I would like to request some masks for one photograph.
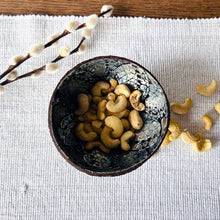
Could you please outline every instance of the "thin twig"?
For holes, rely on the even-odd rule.
[[[108,10],[103,12],[98,15],[98,17],[99,17],[103,16],[114,9],[111,9],[113,8],[109,9]]]
[[[13,70],[27,60],[31,57],[29,53],[24,57],[24,58],[15,65],[10,65],[7,70],[0,75],[0,80]],[[44,49],[46,49],[46,48],[51,46],[53,43],[67,35],[71,33],[70,31],[69,33],[69,31],[65,29],[59,36],[52,40],[48,42],[44,45]],[[112,10],[113,9],[110,9],[104,12],[99,14],[98,17],[104,16],[104,15]],[[86,27],[86,24],[84,23],[80,25],[75,29],[78,30],[82,28]],[[5,84],[4,85],[9,84],[7,83]],[[3,85],[2,83],[0,85]]]
[[[29,59],[30,58],[30,54],[28,53],[24,58],[15,65],[10,65],[6,71],[1,75],[0,76],[0,80],[13,70],[20,65],[25,61]]]
[[[58,40],[71,33],[70,31],[69,33],[69,31],[65,29],[63,32],[63,34],[62,32],[59,36],[45,44],[44,47],[45,48],[49,47]]]
[[[1,85],[3,86],[14,82],[21,79],[32,76],[34,74],[38,72],[39,71],[45,70],[46,66],[47,65],[44,65],[42,66],[37,69],[31,71],[25,74],[18,76],[15,80],[11,81],[10,80],[6,80],[1,83],[0,84]],[[81,40],[79,43],[76,48],[75,48],[68,54],[71,55],[75,53],[78,52],[79,49],[82,44],[85,40],[85,39],[83,36]],[[52,62],[51,60],[51,63],[55,63],[64,58],[66,58],[59,55],[60,56],[56,57]]]

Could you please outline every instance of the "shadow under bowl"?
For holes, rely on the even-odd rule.
[[[72,165],[79,170],[91,175],[102,176],[114,176],[127,173],[135,169],[141,165],[155,153],[159,148],[167,132],[170,117],[169,108],[169,104],[165,92],[159,83],[151,73],[139,64],[125,58],[110,56],[104,56],[94,58],[83,62],[77,65],[66,74],[60,81],[54,91],[49,106],[49,112],[48,116],[50,133],[55,144],[58,150],[65,159]],[[141,101],[147,108],[140,114],[144,123],[142,129],[135,132],[135,139],[130,143],[131,149],[128,151],[123,151],[120,147],[111,150],[109,154],[104,153],[97,149],[90,151],[85,149],[85,143],[78,139],[75,135],[74,130],[78,122],[77,117],[74,112],[78,107],[76,98],[79,93],[89,93],[93,85],[99,81],[107,81],[111,78],[116,79],[119,84],[126,84],[132,91],[137,89],[142,92]]]

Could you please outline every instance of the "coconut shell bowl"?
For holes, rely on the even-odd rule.
[[[62,78],[53,92],[49,106],[49,111],[48,116],[50,133],[56,147],[62,156],[73,166],[79,170],[91,175],[100,176],[115,176],[124,174],[134,170],[145,162],[158,150],[166,135],[169,124],[169,104],[165,92],[155,77],[146,69],[137,63],[133,61],[124,58],[112,56],[106,56],[102,57],[97,57],[83,62],[77,65],[72,69]],[[143,127],[139,130],[135,131],[135,137],[129,142],[130,150],[126,151],[122,150],[120,146],[114,149],[111,149],[110,153],[104,153],[98,148],[94,148],[90,150],[85,149],[85,142],[81,141],[75,134],[76,125],[79,123],[78,116],[73,112],[78,108],[77,95],[80,93],[90,94],[91,88],[99,81],[108,81],[112,78],[117,80],[119,84],[126,84],[131,91],[138,90],[142,93],[140,101],[145,104],[145,110],[139,113],[143,121]]]

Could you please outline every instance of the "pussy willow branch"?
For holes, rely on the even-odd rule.
[[[1,83],[0,84],[1,85],[3,86],[14,82],[21,79],[32,76],[34,74],[38,72],[38,71],[42,71],[45,70],[46,66],[47,65],[44,65],[40,67],[25,74],[18,76],[15,80],[11,81],[10,80],[6,80]],[[78,52],[79,49],[82,44],[85,40],[85,39],[83,36],[81,40],[79,43],[79,44],[68,54],[71,55]],[[66,57],[63,57],[59,55],[59,56],[55,58],[55,59],[51,61],[51,63],[55,63],[64,58]]]
[[[24,58],[15,65],[10,65],[7,70],[0,75],[0,80],[13,70],[27,60],[31,57],[29,53],[24,57]],[[45,49],[51,46],[53,43],[69,34],[73,33],[65,29],[59,36],[52,40],[48,42],[44,45],[44,49]],[[110,9],[104,12],[99,14],[98,17],[104,16],[106,14],[112,10],[113,9]],[[86,27],[86,24],[84,23],[80,25],[75,29],[78,30],[82,28]],[[0,85],[4,85],[2,84],[0,84]]]

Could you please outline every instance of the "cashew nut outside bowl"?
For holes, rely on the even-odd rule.
[[[168,145],[171,141],[169,139],[170,131],[168,130],[166,135],[161,145],[161,147],[164,147]]]
[[[216,103],[215,105],[215,109],[218,114],[220,114],[220,103]]]
[[[210,130],[212,126],[212,118],[208,115],[206,114],[205,116],[204,114],[202,118],[205,123],[205,128],[204,126],[205,130]]]
[[[190,110],[192,106],[192,102],[191,98],[187,98],[187,100],[186,98],[184,104],[174,103],[174,102],[170,104],[170,106],[173,112],[177,113],[178,114],[186,114]]]
[[[196,89],[198,93],[204,96],[210,96],[214,94],[217,90],[218,86],[216,81],[214,78],[211,83],[208,85],[207,86],[199,85],[196,86]]]
[[[170,131],[169,140],[172,141],[178,138],[181,134],[181,128],[180,124],[176,121],[172,119],[170,119],[170,123],[168,129]]]
[[[211,150],[212,146],[212,141],[211,143],[210,139],[203,139],[202,141],[198,142],[197,141],[193,142],[193,147],[194,151],[198,152],[198,153],[202,152],[206,152],[210,150]]]
[[[191,133],[190,132],[188,129],[184,129],[181,134],[181,136],[182,140],[186,143],[191,144],[195,141],[199,141],[203,138],[203,134],[200,132],[199,132],[194,135]]]

